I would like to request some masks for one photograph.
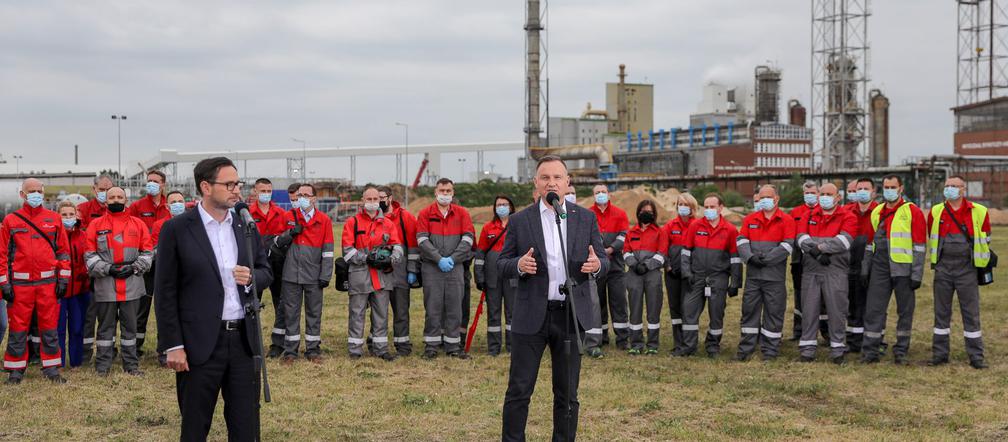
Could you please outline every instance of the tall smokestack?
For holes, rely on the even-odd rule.
[[[542,130],[540,124],[540,105],[542,73],[541,54],[541,32],[543,28],[541,21],[540,0],[527,0],[527,18],[525,27],[526,35],[526,85],[527,117],[525,130],[526,134],[526,159],[530,158],[530,148],[538,147]]]
[[[629,129],[628,118],[628,109],[626,101],[626,90],[625,81],[626,75],[625,68],[626,70],[625,64],[619,64],[619,84],[617,92],[617,97],[618,107],[617,111],[618,127],[618,132],[626,133]]]

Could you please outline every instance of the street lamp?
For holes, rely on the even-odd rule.
[[[122,179],[121,160],[121,125],[122,121],[127,120],[127,115],[117,115],[113,114],[110,118],[117,121],[118,145],[118,169],[117,167],[118,178],[121,182]]]
[[[409,172],[408,167],[409,163],[408,156],[409,152],[408,149],[409,131],[409,127],[408,123],[395,122],[395,125],[404,127],[405,133],[405,140],[404,147],[405,155],[404,159],[405,163],[404,192],[404,203],[408,208],[409,200],[408,194],[409,190]]]
[[[22,155],[14,155],[13,157],[16,161],[16,172],[19,177],[20,177],[20,160],[24,158],[23,157]]]
[[[461,163],[462,175],[462,180],[460,180],[460,182],[465,180],[465,166],[466,158],[460,158],[457,160]]]
[[[302,143],[303,154],[302,159],[302,165],[301,169],[302,175],[302,180],[305,180],[306,176],[305,172],[307,167],[306,160],[306,141],[292,137],[291,139],[296,142]]]

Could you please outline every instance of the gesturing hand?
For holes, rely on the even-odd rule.
[[[537,269],[536,262],[533,256],[533,248],[530,248],[527,253],[520,258],[519,257],[518,266],[519,271],[523,273],[532,275],[536,274]]]
[[[586,261],[582,266],[580,271],[583,273],[590,274],[599,271],[601,267],[601,264],[599,259],[595,253],[592,246],[589,244],[588,257]]]
[[[233,274],[235,281],[238,285],[249,285],[251,281],[251,272],[249,268],[244,266],[235,266],[233,269]]]

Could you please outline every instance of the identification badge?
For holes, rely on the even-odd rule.
[[[705,297],[710,297],[712,292],[711,291],[711,287],[705,287],[704,291]]]

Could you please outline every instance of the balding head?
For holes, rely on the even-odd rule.
[[[838,193],[838,189],[836,185],[832,183],[824,183],[819,189],[821,195],[831,196],[836,197]]]
[[[26,178],[22,184],[21,189],[25,194],[35,192],[43,192],[44,186],[41,180],[34,178]]]

